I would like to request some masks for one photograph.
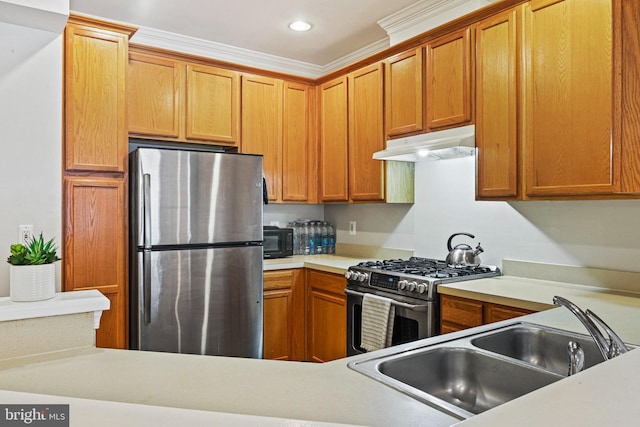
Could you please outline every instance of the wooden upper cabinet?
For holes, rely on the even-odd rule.
[[[385,60],[385,121],[387,138],[398,136],[408,133],[423,131],[424,101],[423,85],[424,77],[424,62],[423,47],[419,47]]]
[[[237,72],[204,65],[186,64],[186,138],[199,141],[220,143],[237,144],[239,139],[240,91],[240,78]]]
[[[156,52],[137,46],[129,55],[128,82],[127,86],[128,124],[129,133],[133,136],[207,144],[224,145],[238,145],[240,137],[240,76],[238,72],[200,64],[185,62],[168,53]]]
[[[284,82],[283,91],[283,129],[282,152],[282,202],[298,202],[315,203],[317,199],[317,161],[315,137],[312,131],[316,124],[315,117],[315,88],[308,85],[289,82]]]
[[[517,66],[519,57],[516,42],[517,37],[516,18],[516,10],[511,10],[480,22],[475,27],[476,56],[475,60],[476,80],[476,128],[475,133],[477,152],[477,198],[498,198],[502,199],[515,198],[519,195],[518,176],[519,169],[518,160],[517,93]]]
[[[281,199],[282,191],[282,80],[255,76],[242,75],[242,141],[241,148],[243,153],[258,154],[263,154],[263,167],[270,201],[276,201]]]
[[[471,66],[470,29],[466,28],[428,42],[426,46],[426,126],[430,129],[467,123],[471,121]]]
[[[128,34],[122,33],[70,22],[66,25],[65,36],[65,87],[64,91],[65,115],[65,169],[69,171],[126,172],[127,146],[128,137],[125,112],[126,102],[125,86],[128,54]]]
[[[348,75],[348,111],[349,133],[348,147],[349,171],[349,200],[354,202],[371,201],[384,201],[384,162],[372,159],[373,153],[384,149],[385,145],[383,122],[383,64],[379,63],[363,68]]]
[[[155,56],[131,52],[129,56],[128,78],[127,89],[128,123],[129,133],[160,137],[176,138],[180,137],[181,105],[181,85],[183,80],[184,66],[174,60]]]
[[[533,0],[524,6],[523,131],[524,160],[526,175],[526,196],[543,196],[603,194],[614,192],[614,145],[612,151],[612,2],[608,0],[587,1],[577,0]]]
[[[349,129],[347,96],[348,98],[347,83],[347,75],[322,84],[319,89],[320,145],[320,198],[322,202],[345,202],[349,201],[348,188],[348,137]]]

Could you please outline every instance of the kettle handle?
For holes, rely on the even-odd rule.
[[[473,239],[475,236],[469,233],[456,233],[452,235],[451,235],[448,240],[447,243],[447,248],[450,253],[453,249],[451,245],[452,239],[456,236],[460,235],[464,235],[469,237]]]

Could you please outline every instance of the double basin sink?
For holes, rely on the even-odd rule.
[[[350,362],[349,367],[421,401],[459,418],[465,419],[552,383],[568,376],[569,357],[567,346],[570,341],[578,343],[584,352],[584,370],[603,361],[603,357],[590,336],[524,322],[519,322],[504,327],[496,328],[469,336],[435,343],[416,348],[415,343],[392,347],[397,351]]]

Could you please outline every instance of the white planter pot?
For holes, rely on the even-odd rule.
[[[22,302],[29,301],[37,301],[49,299],[55,297],[55,264],[34,265],[10,265],[10,297],[12,301],[18,301]]]

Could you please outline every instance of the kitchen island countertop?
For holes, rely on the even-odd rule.
[[[74,399],[153,405],[138,410],[154,411],[157,406],[264,417],[374,426],[452,426],[460,421],[347,368],[347,362],[369,355],[360,355],[323,364],[187,355],[107,349],[86,348],[75,350],[0,361],[0,389],[74,398],[72,405],[83,404]],[[609,362],[601,364],[571,378],[565,379],[466,421],[464,425],[516,425],[526,419],[528,425],[573,424],[578,412],[581,425],[602,426],[605,414],[600,408],[617,408],[615,419],[618,425],[629,425],[637,420],[639,409],[635,403],[636,392],[640,391],[640,352],[633,351]],[[600,302],[592,308],[618,331],[626,342],[640,344],[640,330],[634,326],[640,321],[640,299],[624,296],[595,293],[591,298]],[[523,316],[523,320],[585,333],[582,325],[563,307]],[[472,333],[469,329],[456,334]],[[248,417],[246,425],[254,425]]]
[[[392,389],[348,368],[349,361],[372,356],[366,354],[322,364],[104,349],[89,347],[0,361],[0,399],[6,403],[71,403],[72,427],[94,415],[118,413],[124,425],[158,425],[156,420],[164,420],[166,425],[192,421],[189,425],[247,425],[317,427],[330,423],[373,426],[453,426],[462,421]],[[463,426],[526,425],[634,425],[640,414],[635,398],[640,391],[640,352],[634,351],[521,397],[463,422]],[[544,310],[518,319],[500,322],[506,324],[521,320],[584,333],[584,327],[568,310],[550,306],[552,295],[562,295],[584,308],[590,308],[604,319],[629,343],[640,345],[640,297],[600,288],[509,276],[492,278],[442,285],[441,292],[509,305],[532,304]],[[304,267],[339,273],[358,262],[357,258],[332,256],[314,256],[264,262],[275,269]],[[474,329],[458,332],[456,336],[474,333]]]

